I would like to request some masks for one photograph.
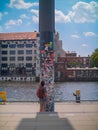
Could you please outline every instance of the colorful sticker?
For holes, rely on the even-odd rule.
[[[53,50],[53,42],[49,42],[49,43],[42,44],[45,45],[41,48],[42,50],[40,52],[40,58],[41,58],[40,62],[41,70],[40,79],[45,81],[45,85],[47,92],[48,97],[47,100],[46,107],[46,111],[54,111],[54,55],[55,57]]]

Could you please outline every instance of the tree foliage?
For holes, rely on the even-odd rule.
[[[98,48],[96,49],[95,50],[91,56],[91,59],[92,67],[98,67]]]

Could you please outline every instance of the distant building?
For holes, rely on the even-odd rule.
[[[37,32],[22,32],[20,33],[0,33],[0,79],[1,81],[3,77],[4,81],[8,75],[8,77],[7,79],[10,79],[11,76],[14,80],[16,76],[17,78],[17,80],[21,80],[22,76],[25,81],[25,77],[28,77],[27,81],[28,80],[30,80],[30,77],[39,77],[40,73],[40,52],[39,35],[41,35]],[[77,80],[98,80],[98,68],[90,68],[91,66],[90,56],[84,57],[77,56],[77,53],[73,51],[73,52],[66,51],[66,53],[62,48],[62,42],[59,38],[59,33],[57,32],[55,32],[54,37],[54,43],[55,63],[55,81]]]
[[[3,76],[11,76],[11,77],[15,76],[19,76],[21,77],[26,76],[26,77],[30,76],[34,76],[38,77],[40,73],[40,54],[39,33],[37,32],[20,32],[16,33],[0,33],[0,75]],[[56,60],[58,56],[64,56],[65,53],[63,49],[62,48],[62,42],[63,41],[59,40],[59,33],[57,32],[55,32],[54,37],[54,48],[55,58]]]
[[[64,57],[65,56],[65,52],[62,47],[62,40],[60,40],[59,35],[59,33],[57,32],[55,32],[54,37],[54,47],[55,59],[57,62],[57,58],[60,57]]]
[[[76,81],[98,81],[98,68],[67,68],[65,72],[65,80]]]
[[[66,68],[78,67],[82,68],[86,67],[90,67],[91,65],[91,61],[90,56],[84,57],[77,56],[77,53],[75,52],[71,52],[67,51],[69,52],[65,52],[65,56],[63,57],[58,57],[57,61],[60,62],[64,62],[66,66]]]
[[[65,81],[65,73],[66,69],[65,64],[64,62],[56,62],[55,65],[54,76],[55,74],[54,78],[55,76],[55,81],[59,81],[57,82],[61,81]]]
[[[57,62],[55,64],[55,81],[60,81],[58,82],[63,81],[98,81],[98,68],[91,68],[91,63],[90,56],[84,57],[82,57],[78,56],[77,58],[77,54],[74,52],[65,52],[65,56],[63,57],[59,57],[57,58]]]
[[[23,75],[27,76],[36,75],[36,70],[39,71],[39,62],[38,64],[39,56],[39,33],[37,32],[26,32],[22,33],[0,33],[0,63],[0,71],[2,76],[10,75],[11,76],[17,76],[15,75],[23,76]]]
[[[70,52],[69,51],[65,51],[65,57],[76,57],[77,55],[78,54],[74,51]]]
[[[80,67],[76,68],[72,67],[74,68],[66,68],[66,66],[64,62],[58,62],[56,63],[55,64],[55,82],[60,82],[64,81],[62,82],[67,81],[98,81],[98,68],[89,68],[87,67],[83,68],[78,68]]]

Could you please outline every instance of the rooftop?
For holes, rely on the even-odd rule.
[[[28,39],[36,39],[38,34],[38,32],[19,32],[15,33],[0,33],[0,40],[15,40]]]

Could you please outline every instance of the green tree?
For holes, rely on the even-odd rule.
[[[96,49],[95,50],[91,56],[91,59],[92,67],[98,67],[98,48]]]

